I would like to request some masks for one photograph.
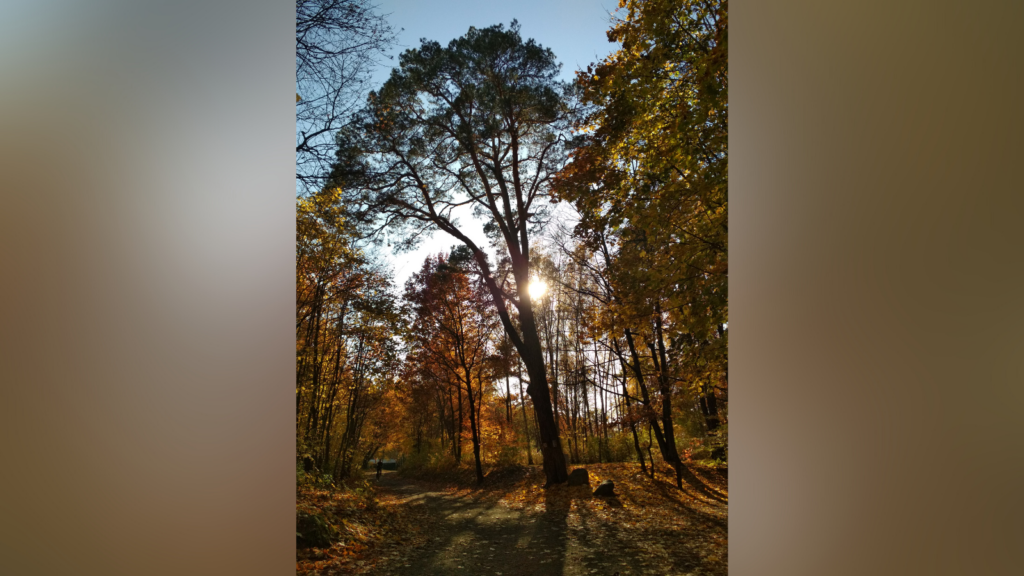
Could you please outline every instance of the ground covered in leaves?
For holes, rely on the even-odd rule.
[[[670,468],[659,469],[655,481],[641,474],[636,463],[587,465],[592,488],[605,478],[616,482],[615,498],[593,498],[590,488],[560,485],[544,490],[540,466],[490,471],[483,486],[476,486],[471,474],[464,471],[422,480],[387,471],[379,483],[372,480],[357,489],[342,491],[305,489],[299,491],[298,512],[321,512],[338,530],[337,542],[327,549],[299,549],[296,573],[310,576],[363,573],[405,575],[434,574],[517,576],[557,576],[666,574],[727,575],[727,481],[718,469],[690,466],[695,476],[680,489],[674,486]]]
[[[330,488],[299,487],[297,495],[297,514],[322,514],[336,531],[332,546],[325,548],[297,548],[297,575],[340,574],[357,574],[366,572],[382,560],[391,557],[411,543],[422,542],[421,532],[426,509],[408,507],[380,490],[376,483],[361,481],[340,489]]]

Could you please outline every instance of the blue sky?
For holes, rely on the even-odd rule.
[[[522,0],[518,1],[468,0],[379,0],[380,13],[389,15],[388,20],[399,33],[398,44],[392,52],[396,55],[406,49],[418,46],[421,38],[435,40],[444,45],[449,41],[465,34],[470,26],[481,28],[501,23],[507,26],[514,18],[522,25],[521,33],[526,38],[533,38],[543,46],[551,48],[563,66],[563,79],[572,79],[573,71],[609,54],[614,45],[607,41],[606,32],[609,27],[609,12],[617,8],[616,0]],[[387,70],[382,70],[378,77],[383,81],[387,76]]]
[[[575,71],[608,55],[618,46],[608,42],[606,33],[610,25],[610,12],[617,8],[617,0],[527,0],[519,1],[465,0],[380,0],[379,11],[388,15],[388,20],[398,33],[398,45],[391,51],[395,58],[375,73],[375,84],[380,86],[390,74],[390,67],[397,64],[397,55],[406,49],[418,47],[422,38],[437,41],[443,45],[467,32],[470,26],[481,28],[501,23],[507,26],[514,18],[520,23],[522,37],[535,39],[540,45],[551,49],[562,66],[562,80],[572,80]],[[401,290],[407,278],[419,269],[427,255],[447,250],[458,241],[438,231],[415,251],[397,256],[384,252],[394,269],[397,287]],[[474,240],[486,245],[480,224],[464,227]],[[468,211],[459,219],[467,223],[472,219]]]

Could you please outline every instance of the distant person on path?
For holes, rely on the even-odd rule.
[[[376,473],[376,478],[379,480],[382,474],[383,464],[382,458],[377,460]]]

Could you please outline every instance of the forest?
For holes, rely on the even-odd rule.
[[[727,5],[725,1],[621,0],[606,35],[617,49],[563,81],[557,56],[515,22],[474,27],[446,44],[427,39],[402,53],[384,85],[370,86],[369,72],[396,32],[365,0],[297,0],[296,415],[298,573],[468,573],[529,574],[725,573],[728,442],[728,156]],[[430,237],[445,238],[450,247],[425,259],[401,286],[383,254],[408,252]],[[616,494],[603,500],[589,492],[589,480],[613,480]],[[531,513],[548,522],[561,545],[552,554]],[[458,517],[464,505],[494,522],[471,529]],[[493,515],[498,503],[518,520]],[[590,471],[583,490],[576,469]],[[518,543],[502,540],[518,529]],[[467,542],[451,535],[466,528]]]

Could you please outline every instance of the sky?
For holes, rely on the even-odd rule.
[[[470,26],[482,28],[501,23],[507,27],[514,18],[519,21],[523,38],[533,38],[542,46],[551,49],[562,66],[561,80],[572,80],[574,72],[608,55],[618,46],[608,42],[606,33],[610,26],[610,13],[618,7],[616,0],[379,0],[379,12],[385,15],[398,34],[398,43],[390,52],[395,58],[376,71],[374,78],[375,87],[384,84],[401,51],[420,46],[420,39],[434,40],[444,45],[467,32]],[[383,253],[393,268],[396,286],[401,292],[407,279],[420,269],[425,258],[429,255],[447,251],[459,241],[438,231],[414,251],[396,256],[389,251]],[[480,224],[465,227],[467,233],[479,245],[488,245]],[[457,214],[462,222],[474,221],[468,206],[464,213]]]

